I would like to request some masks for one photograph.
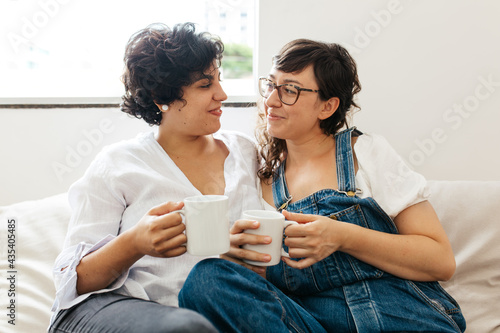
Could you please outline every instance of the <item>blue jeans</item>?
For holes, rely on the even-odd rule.
[[[112,293],[104,293],[90,296],[89,298],[69,309],[60,311],[50,329],[49,333],[85,332],[106,333],[110,332],[123,333],[127,332],[134,333],[149,332],[147,333],[188,332],[198,333],[202,332],[213,333],[218,332],[207,319],[195,312],[184,309],[162,305],[154,302]]]
[[[465,323],[459,311],[450,311],[444,307],[449,305],[433,299],[433,295],[442,299],[440,291],[433,290],[431,285],[425,283],[421,284],[392,277],[360,282],[309,295],[300,295],[286,294],[264,278],[240,265],[220,259],[206,259],[197,264],[191,272],[179,295],[179,305],[198,312],[205,316],[222,332],[310,332],[314,333],[323,332],[461,332]],[[386,291],[398,289],[398,296]],[[356,312],[356,320],[352,315]]]
[[[239,265],[222,259],[207,259],[200,262],[194,267],[179,294],[179,306],[191,309],[203,314],[222,332],[257,332],[262,333],[291,332],[311,332],[320,333],[326,331],[313,316],[272,284],[254,272]]]

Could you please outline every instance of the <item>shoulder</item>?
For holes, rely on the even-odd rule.
[[[154,132],[149,132],[147,133],[141,133],[134,138],[120,141],[106,146],[98,153],[93,163],[106,163],[115,164],[120,163],[138,156],[141,156],[148,152],[153,153],[154,143]]]
[[[154,132],[147,132],[145,133],[139,133],[136,137],[129,139],[123,140],[109,145],[103,148],[102,153],[109,155],[117,155],[136,152],[139,151],[143,151],[147,147],[152,145],[152,141],[154,141]]]
[[[384,137],[380,135],[370,134],[363,134],[358,139],[354,147],[359,166],[357,179],[366,184],[371,195],[390,216],[394,217],[401,211],[411,205],[424,200],[428,197],[428,192],[426,188],[426,179],[420,174],[414,171],[394,149]]]
[[[354,151],[358,162],[365,167],[376,168],[385,168],[391,165],[396,165],[405,164],[404,160],[401,157],[387,140],[386,138],[381,135],[369,133],[365,133],[357,138],[354,144]]]
[[[117,185],[118,179],[132,171],[136,172],[138,163],[138,159],[144,160],[144,153],[152,143],[147,141],[154,140],[153,132],[139,135],[132,139],[124,140],[105,146],[96,156],[87,169],[82,177],[72,184],[69,190],[70,194],[70,198],[72,202],[81,201],[88,197],[90,193],[97,194],[103,196],[107,195],[122,200],[120,195],[118,195]]]
[[[392,147],[386,139],[381,135],[370,133],[364,133],[357,137],[355,143],[355,147],[356,151],[364,152],[371,152],[373,149],[378,150],[387,150],[394,151]]]
[[[379,177],[383,175],[385,179],[390,174],[395,173],[399,176],[404,175],[408,175],[410,171],[409,167],[403,159],[383,136],[376,134],[366,133],[360,136],[359,136],[354,146],[354,150],[359,164],[360,169],[364,174],[373,178],[375,175]]]
[[[119,174],[132,168],[136,165],[138,160],[145,160],[146,155],[151,155],[155,154],[151,148],[152,143],[147,141],[155,139],[153,133],[148,133],[146,134],[141,134],[132,139],[124,140],[103,147],[99,153],[94,158],[85,172],[81,180],[85,180],[89,181],[98,179],[109,182],[112,179],[117,178]]]

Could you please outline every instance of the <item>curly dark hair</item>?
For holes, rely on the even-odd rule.
[[[319,98],[324,101],[337,96],[340,101],[339,107],[332,116],[320,122],[320,127],[326,135],[334,135],[341,129],[347,126],[347,116],[349,111],[359,107],[354,100],[355,95],[361,91],[361,85],[358,78],[356,63],[345,48],[335,43],[326,43],[305,39],[298,39],[287,43],[273,59],[273,65],[275,69],[287,73],[300,72],[312,64],[319,91]],[[259,112],[259,122],[256,131],[256,135],[259,142],[259,155],[263,158],[264,162],[257,175],[262,179],[270,179],[274,174],[276,169],[286,156],[287,149],[285,140],[269,136],[266,129],[265,113],[261,105]]]
[[[132,35],[128,42],[124,56],[125,68],[122,78],[125,88],[125,93],[122,97],[121,110],[140,119],[144,119],[149,125],[160,125],[162,118],[162,114],[154,103],[167,104],[177,100],[183,100],[182,88],[190,85],[199,79],[201,75],[215,63],[220,66],[224,47],[219,37],[214,36],[206,32],[196,33],[194,24],[189,22],[175,25],[172,30],[166,25],[159,23],[152,24]]]

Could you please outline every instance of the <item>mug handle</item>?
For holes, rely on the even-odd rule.
[[[186,224],[185,221],[185,217],[186,211],[184,207],[183,209],[177,210],[170,212],[171,213],[179,213],[181,215],[182,219],[182,223]],[[180,245],[184,246],[187,246],[187,242]]]
[[[289,226],[293,224],[298,224],[298,222],[292,221],[288,221],[288,220],[284,222],[284,230]],[[290,258],[289,253],[285,251],[283,247],[281,249],[281,254],[283,257]]]
[[[182,218],[182,222],[184,223],[186,211],[185,208],[181,208],[183,209],[173,211],[169,213],[178,213],[180,214]]]

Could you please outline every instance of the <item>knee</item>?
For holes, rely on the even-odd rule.
[[[220,297],[222,293],[228,289],[229,285],[233,284],[233,278],[240,277],[251,271],[237,264],[221,259],[207,259],[200,262],[192,269],[185,282],[179,294],[179,305],[182,307],[192,308],[196,309],[197,305],[204,302],[204,300],[210,301],[214,297]]]
[[[206,259],[195,265],[189,274],[179,294],[179,302],[180,306],[185,306],[186,302],[202,297],[207,296],[206,294],[214,291],[214,286],[218,279],[221,273],[221,268],[225,267],[226,260],[218,259]]]

